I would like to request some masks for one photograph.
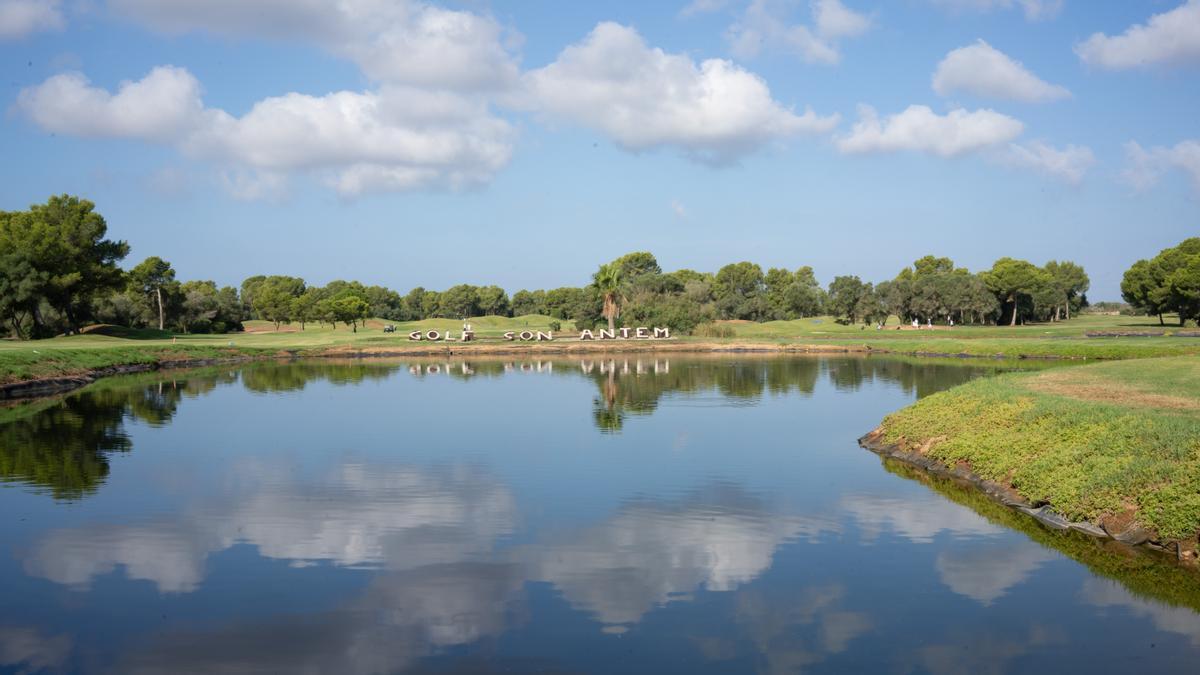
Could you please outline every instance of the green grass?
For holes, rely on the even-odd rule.
[[[1200,357],[1180,357],[1106,363],[1035,373],[1008,374],[974,381],[927,398],[883,420],[886,441],[904,443],[913,450],[933,441],[923,452],[947,464],[966,462],[977,475],[1010,485],[1034,503],[1046,503],[1070,519],[1098,522],[1107,517],[1130,515],[1165,538],[1194,540],[1200,528]]]
[[[1082,315],[1068,322],[1011,327],[962,326],[949,330],[893,330],[876,330],[838,324],[829,317],[764,323],[724,322],[719,325],[733,328],[733,338],[678,337],[679,342],[755,344],[774,346],[796,344],[920,355],[960,355],[1009,358],[1127,359],[1200,353],[1200,338],[1175,337],[1125,338],[1085,338],[1090,331],[1175,331],[1175,326],[1159,327],[1156,320],[1140,317]],[[312,353],[333,349],[386,350],[412,347],[408,332],[415,330],[461,331],[461,320],[432,319],[418,322],[391,322],[372,320],[356,333],[344,326],[307,325],[302,331],[296,323],[276,331],[270,322],[247,321],[247,333],[226,335],[170,335],[154,330],[132,330],[111,326],[99,327],[80,335],[27,342],[0,339],[0,383],[86,372],[93,369],[126,364],[239,355],[258,355],[271,352]],[[490,316],[470,320],[479,344],[502,343],[504,331],[549,330],[553,319],[538,314],[512,318]],[[556,336],[574,340],[575,327],[565,320]],[[389,323],[398,327],[395,333],[383,334],[382,327]]]

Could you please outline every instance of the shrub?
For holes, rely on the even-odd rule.
[[[733,327],[725,324],[706,323],[698,326],[693,330],[693,335],[700,337],[711,338],[732,338],[737,335]]]

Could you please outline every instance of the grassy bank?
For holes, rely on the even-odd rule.
[[[465,353],[504,350],[575,350],[587,346],[577,342],[574,326],[562,321],[553,343],[509,343],[502,338],[504,331],[551,330],[555,320],[546,316],[483,317],[470,320],[478,341],[471,344],[415,342],[408,340],[408,333],[415,330],[461,331],[461,321],[445,319],[393,323],[372,319],[358,331],[310,324],[303,330],[296,324],[276,329],[270,322],[247,321],[247,332],[229,335],[170,335],[156,331],[100,330],[80,335],[28,342],[0,340],[0,384],[83,374],[113,366],[276,354],[319,355],[331,353],[409,353],[423,349],[435,351],[451,348]],[[828,317],[763,323],[728,322],[735,335],[724,339],[679,337],[668,343],[605,343],[603,349],[664,348],[680,350],[723,350],[746,349],[814,351],[867,351],[917,355],[954,355],[1007,358],[1123,359],[1200,354],[1200,338],[1174,336],[1175,326],[1160,327],[1156,321],[1140,317],[1084,316],[1068,322],[1012,327],[962,326],[952,329],[914,330],[876,329],[840,325]],[[1090,333],[1167,333],[1152,337],[1086,337]],[[385,334],[381,330],[390,323],[398,332]]]
[[[1128,529],[1131,524],[1147,528],[1166,540],[1181,540],[1195,544],[1200,527],[1200,358],[1180,357],[1106,363],[1035,373],[1019,373],[978,380],[926,398],[886,418],[882,424],[883,439],[951,465],[965,466],[982,478],[1009,485],[1034,504],[1046,503],[1070,520],[1094,522],[1112,531]]]

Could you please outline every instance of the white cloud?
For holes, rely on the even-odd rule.
[[[77,136],[131,138],[168,143],[202,124],[204,116],[200,84],[187,70],[170,66],[159,66],[140,81],[119,83],[116,94],[91,86],[86,77],[78,73],[67,73],[53,76],[40,85],[22,90],[18,96],[16,107],[46,131]]]
[[[873,108],[864,105],[859,107],[860,120],[856,123],[850,133],[837,139],[837,146],[842,153],[859,154],[908,150],[924,152],[942,157],[953,157],[1011,141],[1021,134],[1024,126],[1020,121],[988,109],[971,111],[956,109],[945,115],[938,115],[926,106],[912,105],[902,112],[881,119]]]
[[[726,33],[732,52],[742,58],[753,58],[765,49],[776,49],[794,53],[809,63],[837,64],[840,60],[837,39],[861,35],[871,27],[871,17],[848,8],[839,0],[813,0],[810,5],[814,26],[798,23],[789,23],[785,4],[776,0],[753,0]]]
[[[841,500],[840,507],[854,518],[861,532],[861,540],[869,542],[874,541],[886,530],[916,543],[929,543],[942,531],[948,532],[959,538],[971,537],[986,538],[1002,534],[1005,530],[982,517],[977,512],[934,495],[911,499],[886,498],[863,495],[852,495]]]
[[[1021,64],[982,40],[978,40],[975,44],[950,51],[938,65],[932,80],[933,89],[940,95],[945,96],[955,92],[963,92],[981,97],[1033,102],[1047,101],[1071,97],[1070,92],[1062,86],[1050,84],[1040,79]]]
[[[1008,166],[1031,169],[1074,185],[1078,185],[1086,173],[1095,162],[1095,158],[1091,149],[1085,146],[1067,145],[1059,150],[1039,140],[1026,143],[1010,143],[1006,150],[997,155],[996,160]]]
[[[680,11],[680,16],[687,17],[699,14],[704,14],[719,11],[723,9],[730,4],[730,0],[693,0]]]
[[[649,611],[704,588],[710,591],[731,591],[757,578],[771,566],[774,554],[782,543],[838,530],[834,521],[778,513],[738,488],[717,488],[672,503],[648,500],[630,503],[610,518],[555,539],[520,549],[515,556],[525,564],[529,578],[552,582],[566,600],[609,626],[635,624]]]
[[[0,40],[17,39],[25,37],[36,32],[51,30],[61,30],[65,25],[65,20],[61,10],[61,0],[0,0]]]
[[[248,484],[261,483],[256,492],[176,518],[125,525],[51,531],[34,546],[23,562],[27,573],[78,589],[87,589],[94,578],[121,567],[128,578],[152,581],[162,593],[191,593],[205,581],[207,556],[242,542],[256,546],[261,556],[303,564],[324,560],[340,566],[380,566],[395,570],[461,562],[490,549],[495,539],[511,532],[517,508],[510,492],[489,476],[468,467],[442,471],[346,464],[315,482],[279,482],[277,467],[251,467],[243,472]],[[311,495],[320,493],[322,499],[314,502]]]
[[[1151,16],[1147,23],[1130,26],[1124,33],[1114,36],[1097,33],[1075,47],[1075,51],[1084,63],[1110,69],[1126,69],[1162,63],[1200,62],[1200,0],[1189,0],[1183,5],[1164,13]]]
[[[358,64],[368,76],[378,81],[442,89],[467,90],[494,90],[512,85],[517,79],[518,67],[506,44],[508,36],[495,19],[465,11],[449,10],[413,0],[378,1],[374,0],[185,0],[110,0],[110,7],[129,18],[159,30],[171,32],[201,30],[222,34],[256,36],[311,42]]]
[[[1179,169],[1188,174],[1196,190],[1200,192],[1200,141],[1188,139],[1170,147],[1157,146],[1146,149],[1136,142],[1130,141],[1125,146],[1129,166],[1123,173],[1123,177],[1137,189],[1146,189],[1156,184],[1163,174],[1170,169]]]
[[[839,0],[815,0],[812,4],[812,11],[818,34],[826,38],[853,37],[863,34],[871,27],[871,19],[866,15],[849,9]]]
[[[672,199],[670,203],[670,207],[676,218],[683,219],[687,217],[687,212],[683,203],[677,199]]]
[[[981,546],[973,544],[971,548],[945,550],[938,554],[935,565],[942,582],[954,592],[974,600],[985,606],[990,606],[993,602],[1024,581],[1044,563],[1055,559],[1055,555],[1038,545],[1030,543],[1005,543]]]
[[[278,195],[290,171],[314,172],[343,195],[440,187],[458,188],[484,183],[509,162],[515,133],[507,122],[491,114],[485,98],[473,95],[392,85],[365,92],[341,91],[318,97],[294,93],[258,101],[244,116],[235,117],[222,110],[203,107],[199,83],[184,69],[160,66],[140,81],[122,83],[115,94],[90,85],[81,74],[61,74],[19,93],[17,108],[44,130],[81,136],[129,138],[174,145],[189,155],[231,167],[226,183],[236,197],[253,198]]]
[[[601,131],[626,150],[637,151],[670,146],[697,160],[715,163],[730,162],[772,140],[797,134],[829,132],[837,123],[837,116],[820,117],[808,109],[800,116],[773,100],[764,80],[726,60],[710,59],[698,64],[689,57],[649,47],[635,30],[611,22],[599,23],[583,41],[565,48],[553,63],[524,75],[527,103],[545,115]]]
[[[1007,10],[1019,6],[1023,11],[1026,19],[1030,21],[1037,21],[1049,19],[1058,15],[1064,4],[1064,0],[930,0],[935,4],[943,7],[952,11],[971,11],[986,12],[999,9]]]

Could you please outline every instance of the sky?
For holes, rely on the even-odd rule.
[[[65,192],[95,201],[113,236],[132,245],[127,267],[153,254],[171,261],[181,278],[235,284],[253,274],[291,274],[320,285],[341,277],[406,290],[494,283],[513,290],[585,284],[599,264],[635,249],[653,251],[664,269],[712,270],[745,259],[767,267],[812,266],[823,283],[845,273],[880,282],[925,254],[947,256],[975,271],[1002,257],[1077,260],[1092,278],[1091,300],[1119,300],[1119,278],[1131,263],[1200,233],[1200,0],[659,0],[648,2],[329,0],[0,0],[0,210],[18,210]]]

